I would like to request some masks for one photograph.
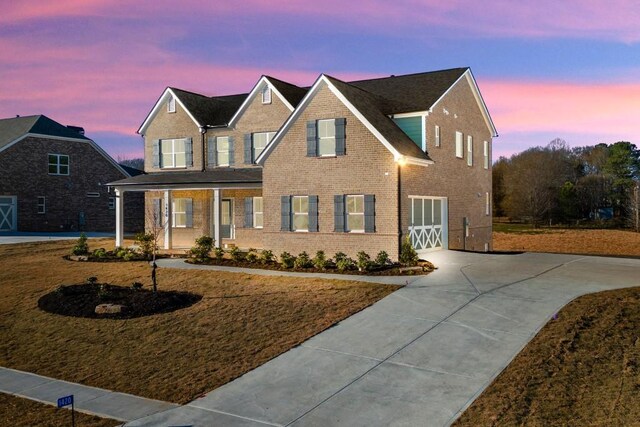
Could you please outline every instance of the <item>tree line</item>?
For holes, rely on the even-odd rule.
[[[493,198],[494,216],[526,221],[535,224],[578,224],[584,221],[611,219],[610,224],[617,226],[628,226],[638,229],[638,221],[640,170],[640,151],[634,144],[624,141],[608,144],[570,148],[563,139],[555,139],[545,147],[534,147],[508,157],[500,157],[493,166]]]

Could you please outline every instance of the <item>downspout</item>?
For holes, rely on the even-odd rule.
[[[206,126],[201,126],[200,128],[201,140],[201,153],[202,155],[201,160],[202,164],[201,171],[205,172],[206,168],[205,147],[207,128]]]
[[[402,226],[401,203],[402,196],[401,189],[402,191],[401,182],[401,172],[402,166],[399,161],[397,164],[397,181],[398,179],[397,188],[398,195],[397,198],[397,204],[398,226],[398,260],[402,252]]]

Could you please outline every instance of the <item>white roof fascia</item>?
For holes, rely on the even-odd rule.
[[[229,127],[233,127],[237,121],[244,112],[252,100],[262,88],[264,84],[268,85],[271,90],[285,105],[291,112],[295,109],[288,101],[275,87],[269,80],[267,76],[262,76],[248,95],[242,104],[230,120],[228,126]]]
[[[154,107],[148,115],[136,133],[143,135],[146,129],[152,120],[158,112],[163,106],[166,101],[167,95],[171,95],[184,110],[194,123],[200,128],[203,126],[195,119],[191,113],[185,106],[182,102],[170,88],[166,88],[165,90],[154,106]]]
[[[427,111],[418,111],[416,112],[410,112],[406,113],[392,114],[388,116],[391,118],[405,118],[423,116],[427,116],[429,112]]]

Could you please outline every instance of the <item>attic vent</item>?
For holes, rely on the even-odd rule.
[[[65,126],[70,130],[71,130],[80,134],[80,135],[84,135],[85,133],[85,132],[84,128],[76,126],[69,125]]]

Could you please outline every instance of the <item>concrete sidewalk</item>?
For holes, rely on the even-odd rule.
[[[10,244],[36,242],[63,240],[71,240],[78,239],[81,233],[82,232],[47,232],[49,233],[41,232],[0,232],[0,244]],[[104,238],[115,237],[115,233],[97,232],[85,232],[86,236],[90,238]]]
[[[159,412],[178,407],[178,405],[88,386],[54,379],[26,372],[0,367],[0,392],[34,400],[56,406],[58,398],[69,395],[74,395],[74,406],[75,410],[86,413],[114,419],[125,422],[154,414]]]
[[[214,425],[237,426],[339,426],[411,426],[418,425],[439,426],[451,424],[495,378],[548,320],[565,304],[579,295],[602,290],[640,285],[640,260],[615,258],[529,253],[517,255],[500,255],[441,251],[428,256],[440,268],[431,275],[420,277],[384,299],[243,376],[186,405],[130,422],[126,426]],[[176,262],[172,267],[193,268]]]

